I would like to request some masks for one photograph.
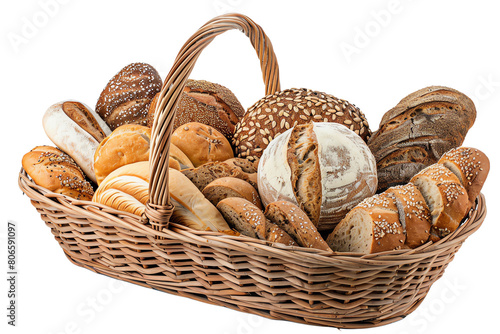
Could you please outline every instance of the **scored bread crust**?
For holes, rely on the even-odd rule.
[[[232,228],[244,235],[262,240],[266,240],[266,219],[262,211],[262,210],[246,199],[237,197],[232,197],[221,200],[217,205],[217,208],[221,213],[228,224]]]
[[[481,190],[488,175],[490,167],[490,162],[487,156],[481,151],[474,148],[464,147],[460,147],[446,152],[440,159],[438,163],[442,164],[453,172],[458,178],[468,193],[469,202],[469,206],[473,207],[475,201]]]
[[[302,247],[313,248],[324,250],[331,251],[330,247],[326,243],[314,225],[303,211],[297,206],[287,201],[276,201],[267,205],[264,213],[267,219],[276,224],[286,232]]]
[[[443,165],[436,163],[422,170],[411,179],[411,183],[415,184],[422,194],[431,213],[432,219],[432,229],[437,236],[444,237],[457,229],[467,212],[469,203],[467,192],[460,182],[456,175]]]
[[[363,253],[365,254],[400,249],[404,246],[406,237],[399,219],[398,209],[393,199],[385,194],[377,194],[364,200],[352,209],[327,238],[326,241],[333,251]]]
[[[224,178],[219,178],[213,181],[204,188],[202,192],[205,197],[215,206],[223,199],[231,197],[240,197],[249,201],[255,205],[262,211],[262,204],[257,190],[247,182],[238,178],[232,177],[222,177]]]
[[[288,141],[287,156],[287,161],[291,171],[291,177],[292,189],[299,206],[307,215],[317,228],[319,222],[321,210],[322,194],[321,175],[319,157],[318,158],[319,145],[314,130],[313,123],[298,125],[293,128]]]

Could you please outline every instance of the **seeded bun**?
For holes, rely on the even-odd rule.
[[[265,97],[255,103],[247,112],[236,126],[232,143],[235,148],[235,154],[239,157],[243,157],[253,161],[259,158],[266,147],[276,136],[298,124],[304,124],[312,121],[317,122],[335,122],[344,125],[356,133],[366,142],[371,134],[367,121],[363,113],[358,108],[346,101],[327,94],[306,89],[288,89]]]

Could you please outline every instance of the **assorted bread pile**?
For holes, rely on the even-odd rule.
[[[328,94],[305,89],[289,89],[264,97],[246,111],[231,91],[223,86],[206,81],[188,80],[178,104],[169,156],[169,190],[174,210],[170,221],[197,230],[208,230],[233,235],[243,235],[265,241],[272,245],[315,248],[323,251],[369,253],[418,247],[429,242],[437,242],[457,229],[475,203],[489,171],[489,161],[485,154],[476,149],[461,147],[467,132],[474,123],[476,112],[473,102],[462,93],[446,87],[432,86],[409,95],[384,115],[378,130],[372,133],[364,114],[352,104]],[[37,146],[22,158],[23,168],[36,184],[50,191],[85,201],[90,200],[115,210],[141,216],[149,199],[151,131],[162,81],[157,71],[150,64],[134,63],[125,67],[110,80],[100,95],[94,110],[79,101],[63,101],[50,106],[43,118],[45,133],[56,146]]]

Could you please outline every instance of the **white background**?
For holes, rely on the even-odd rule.
[[[499,218],[498,171],[498,115],[500,103],[500,52],[499,43],[500,21],[493,1],[336,1],[255,1],[243,0],[137,1],[28,0],[24,1],[2,1],[0,6],[1,46],[2,170],[0,248],[1,277],[7,276],[6,224],[9,219],[18,223],[18,316],[16,329],[6,325],[7,285],[3,277],[0,284],[1,332],[14,333],[195,333],[333,333],[334,329],[270,320],[116,281],[75,266],[68,261],[26,196],[22,194],[16,183],[22,156],[36,145],[51,144],[42,129],[41,118],[47,106],[64,99],[76,99],[94,106],[107,81],[126,64],[139,61],[150,63],[165,77],[180,47],[201,25],[218,14],[236,12],[246,14],[263,27],[272,41],[279,60],[282,88],[303,87],[326,92],[354,103],[366,114],[372,129],[376,130],[383,114],[409,93],[430,85],[445,85],[459,90],[471,97],[477,107],[477,120],[463,144],[479,148],[489,155],[492,168],[483,192],[487,199],[488,215],[481,229],[467,240],[440,280],[436,282],[420,308],[402,321],[380,328],[352,331],[356,333],[485,333],[497,330],[500,294],[497,279]],[[257,58],[245,36],[238,32],[229,32],[217,38],[202,54],[191,77],[217,82],[230,88],[246,108],[262,97],[264,90]]]

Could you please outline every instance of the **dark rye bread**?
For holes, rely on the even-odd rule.
[[[95,110],[104,120],[109,126],[113,130],[121,125],[128,124],[137,124],[147,126],[147,115],[151,101],[157,93],[161,90],[162,82],[158,73],[151,65],[143,63],[132,63],[125,67],[110,80],[102,92],[97,102]]]
[[[312,123],[299,125],[293,128],[288,142],[287,155],[287,160],[291,170],[291,181],[294,194],[300,207],[307,215],[317,228],[319,222],[321,210],[322,196],[321,173],[318,153],[319,147],[318,141],[314,132]]]
[[[344,125],[356,133],[366,142],[371,134],[367,121],[363,113],[354,105],[328,94],[307,89],[300,89],[292,88],[266,96],[257,102],[249,109],[236,126],[232,143],[235,150],[235,155],[254,161],[260,158],[264,149],[276,136],[297,125],[312,122],[335,122]]]
[[[476,111],[473,101],[462,93],[454,89],[440,86],[431,86],[414,92],[403,99],[383,116],[379,128],[367,142],[377,162],[379,190],[385,189],[391,186],[408,183],[411,177],[427,166],[436,163],[445,152],[462,144],[469,129],[475,123]]]

